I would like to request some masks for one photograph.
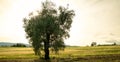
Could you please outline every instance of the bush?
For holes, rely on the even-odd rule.
[[[96,42],[92,42],[91,45],[92,46],[96,46],[98,44]]]

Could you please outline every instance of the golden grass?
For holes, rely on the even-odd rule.
[[[80,57],[95,56],[100,55],[104,55],[115,54],[120,55],[120,46],[98,46],[100,47],[96,46],[98,47],[65,47],[67,48],[63,51],[59,51],[59,54],[55,54],[51,52],[50,54],[52,54],[49,56],[54,57],[63,58],[67,58],[74,57],[75,58]],[[38,56],[36,56],[35,57],[34,52],[32,48],[28,48],[22,47],[23,48],[13,47],[0,47],[0,59],[4,59],[2,58],[6,59],[7,58],[8,59],[13,58],[11,59],[16,58],[32,58],[33,59],[37,57],[38,59]]]

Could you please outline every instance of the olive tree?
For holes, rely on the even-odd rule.
[[[24,21],[24,28],[26,33],[26,37],[32,45],[35,53],[35,55],[41,55],[41,51],[44,51],[45,56],[44,54],[44,56],[46,60],[49,59],[50,59],[49,54],[50,50],[51,51],[59,52],[58,51],[65,48],[64,39],[68,38],[70,37],[69,33],[72,22],[72,19],[75,14],[73,10],[70,10],[67,6],[67,8],[60,6],[58,7],[60,8],[56,8],[54,3],[50,1],[46,1],[42,3],[42,9],[40,10],[35,11],[37,12],[37,15],[34,15],[34,13],[30,13],[28,17],[25,17],[23,21]]]

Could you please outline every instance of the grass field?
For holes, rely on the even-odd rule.
[[[97,46],[93,47],[66,47],[64,51],[60,51],[58,55],[57,53],[56,56],[54,53],[50,53],[52,54],[50,55],[52,59],[51,58],[51,62],[120,62],[120,46]],[[33,51],[32,48],[28,48],[22,47],[24,48],[19,47],[21,48],[15,47],[0,47],[0,62],[44,62],[44,60],[40,59],[42,60],[37,60],[40,58],[37,56],[35,56]]]

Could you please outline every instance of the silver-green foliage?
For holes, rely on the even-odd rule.
[[[69,33],[72,21],[72,19],[75,14],[73,10],[68,10],[70,9],[61,6],[58,8],[55,7],[55,4],[51,3],[53,2],[47,1],[43,3],[42,4],[42,9],[37,11],[36,11],[38,15],[34,15],[33,13],[29,13],[31,14],[23,20],[24,22],[24,26],[26,34],[27,39],[29,39],[29,41],[32,45],[34,49],[34,51],[36,55],[40,55],[40,52],[45,49],[44,45],[45,46],[44,42],[48,41],[49,43],[48,47],[52,49],[50,50],[56,51],[54,52],[58,52],[60,49],[64,49],[65,48],[64,39],[69,37]],[[49,37],[49,39],[47,39],[47,34]]]

